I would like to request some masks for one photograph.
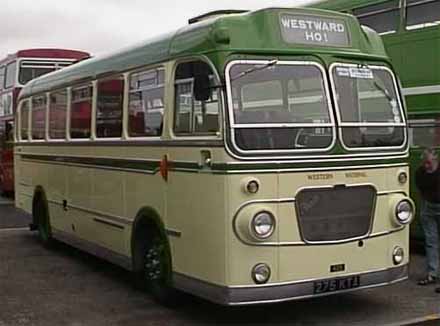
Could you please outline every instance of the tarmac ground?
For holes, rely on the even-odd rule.
[[[126,326],[149,325],[216,325],[220,324],[279,325],[409,325],[440,326],[440,295],[434,292],[435,286],[420,287],[416,285],[417,279],[423,277],[425,264],[423,255],[417,251],[411,255],[410,280],[390,286],[319,298],[268,305],[230,308],[216,305],[189,295],[183,295],[179,305],[171,309],[157,304],[148,294],[133,287],[129,273],[118,267],[58,242],[53,248],[47,249],[40,244],[36,234],[28,230],[30,216],[14,208],[12,200],[0,198],[0,326],[30,325],[35,326],[62,325],[81,326],[85,325]]]

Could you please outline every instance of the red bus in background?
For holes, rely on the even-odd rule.
[[[14,115],[16,110],[17,98],[19,92],[23,85],[32,79],[75,63],[90,57],[89,53],[81,51],[62,49],[26,49],[17,52],[8,56],[0,61],[0,191],[4,193],[12,194],[14,190],[13,163],[13,145]]]

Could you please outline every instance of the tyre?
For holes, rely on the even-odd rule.
[[[142,267],[138,277],[137,283],[148,290],[156,301],[166,306],[174,306],[178,300],[178,293],[172,286],[172,267],[170,249],[167,241],[157,232],[152,232],[148,237],[139,247],[141,257]]]
[[[35,203],[33,209],[33,221],[37,224],[37,228],[38,236],[43,245],[47,246],[51,245],[53,241],[51,231],[50,221],[48,207],[47,202],[44,195],[42,194],[36,198]]]

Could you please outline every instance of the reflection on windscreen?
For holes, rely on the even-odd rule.
[[[333,70],[332,74],[334,79],[337,102],[342,128],[342,140],[347,147],[378,147],[399,146],[403,144],[404,140],[404,121],[402,109],[396,93],[396,86],[393,77],[389,71],[378,67],[358,67],[355,65],[338,65]]]
[[[236,144],[243,150],[285,150],[311,148],[328,148],[332,141],[332,130],[327,97],[322,72],[317,66],[308,64],[296,64],[279,63],[272,65],[261,63],[242,63],[231,66],[230,73],[233,116],[235,127],[234,133]]]

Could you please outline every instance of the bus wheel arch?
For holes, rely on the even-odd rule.
[[[44,245],[49,245],[52,241],[52,235],[50,222],[49,209],[46,194],[42,186],[37,186],[34,191],[32,203],[32,223],[36,227],[40,239]]]
[[[164,224],[160,216],[157,211],[149,207],[143,207],[137,214],[133,225],[131,241],[132,261],[132,268],[137,286],[143,289],[148,289],[156,300],[166,305],[174,304],[175,298],[175,291],[172,286],[172,260],[171,251]]]

